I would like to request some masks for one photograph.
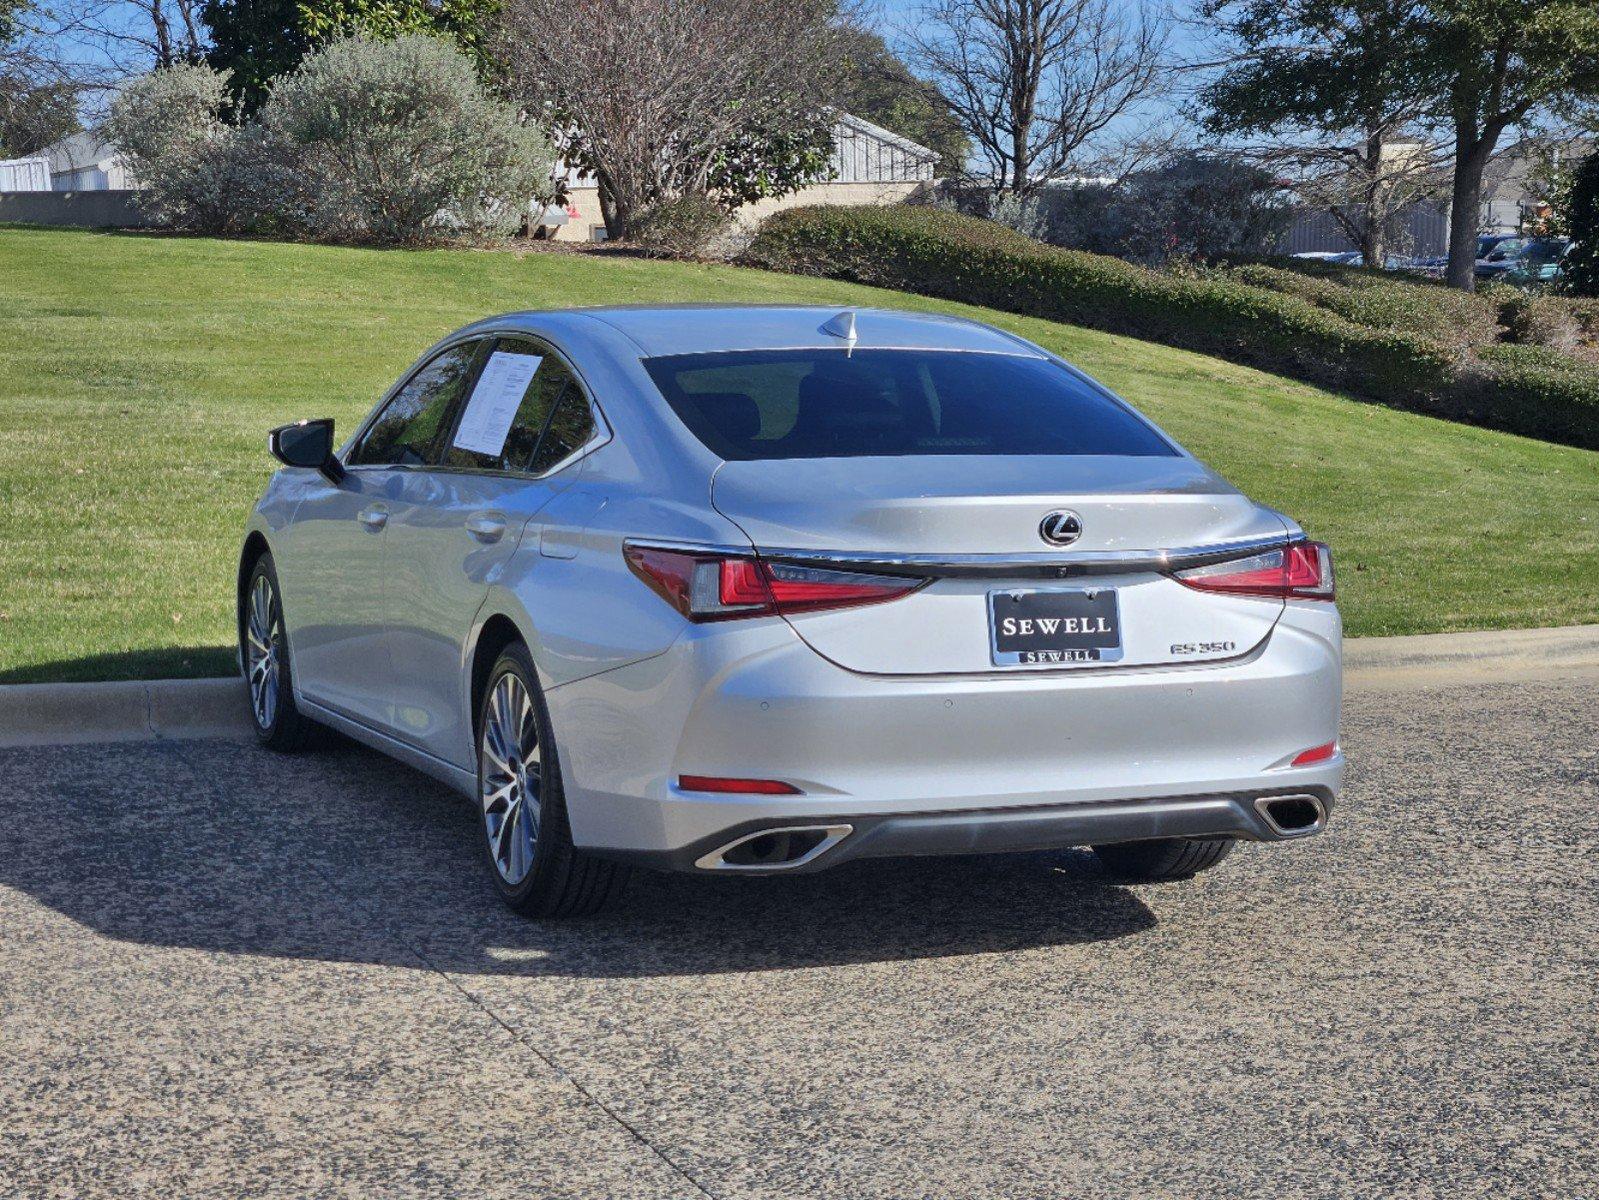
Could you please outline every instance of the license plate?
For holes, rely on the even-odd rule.
[[[997,665],[1039,666],[1116,661],[1123,657],[1117,593],[1114,588],[1072,590],[997,591],[989,594],[992,661]]]

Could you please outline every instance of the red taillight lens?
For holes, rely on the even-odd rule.
[[[1311,765],[1327,761],[1333,758],[1337,752],[1338,746],[1336,741],[1302,751],[1292,759],[1290,765],[1295,767]]]
[[[753,557],[629,545],[625,549],[626,560],[635,574],[691,621],[700,622],[848,607],[882,602],[909,594],[927,582],[921,579],[890,577],[772,563]]]
[[[727,794],[796,795],[802,794],[799,788],[785,782],[774,780],[702,776],[697,775],[680,775],[676,783],[681,790]]]
[[[1299,541],[1282,548],[1246,558],[1175,572],[1173,577],[1188,587],[1209,592],[1331,601],[1336,597],[1331,550],[1321,542]]]

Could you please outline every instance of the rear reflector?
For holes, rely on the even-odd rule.
[[[927,583],[924,579],[881,576],[772,563],[750,556],[662,548],[628,544],[624,551],[629,567],[647,585],[691,621],[703,622],[851,607],[888,601],[909,594]]]
[[[689,791],[722,793],[777,795],[799,795],[801,790],[783,781],[690,775],[681,775],[676,782],[679,789]]]
[[[1240,559],[1175,572],[1173,577],[1186,586],[1200,591],[1290,599],[1332,600],[1336,598],[1331,551],[1325,544],[1301,540],[1278,549]]]
[[[1336,741],[1302,751],[1293,758],[1290,765],[1295,767],[1310,765],[1330,760],[1337,752],[1338,746]]]

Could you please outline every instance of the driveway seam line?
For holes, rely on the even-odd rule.
[[[437,966],[415,947],[407,944],[407,949],[430,970],[439,975],[470,1004],[502,1028],[560,1077],[565,1080],[582,1096],[656,1156],[672,1171],[708,1200],[719,1200],[716,1196],[605,1102],[587,1088],[579,1079],[548,1056],[530,1039],[508,1023],[479,999],[449,972]]]
[[[465,987],[449,972],[440,967],[416,946],[400,936],[397,941],[427,970],[435,974],[470,1005],[507,1032],[515,1042],[534,1054],[547,1068],[656,1157],[700,1195],[710,1200],[720,1200],[686,1170],[583,1084],[576,1076],[553,1060],[530,1039],[509,1024]],[[175,756],[198,778],[205,779],[206,775],[188,756],[186,746],[175,740],[172,745]],[[360,897],[351,897],[351,903],[383,931],[379,914]],[[331,889],[337,891],[337,883],[318,865],[306,863]],[[221,800],[221,789],[209,781],[206,786]]]

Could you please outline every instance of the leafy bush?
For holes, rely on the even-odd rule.
[[[1476,422],[1520,434],[1599,449],[1599,368],[1547,346],[1502,344],[1483,349],[1477,383],[1477,395],[1469,402]]]
[[[313,233],[324,238],[402,242],[419,240],[432,230],[504,231],[514,228],[526,213],[530,198],[548,196],[553,158],[545,135],[519,121],[513,108],[484,94],[470,61],[446,41],[419,34],[381,41],[358,35],[332,41],[274,84],[261,116],[270,141],[293,148],[298,164],[317,184],[307,216]]]
[[[706,196],[690,194],[650,206],[635,221],[633,240],[649,253],[676,258],[701,258],[715,242],[729,231],[732,221],[725,209]]]
[[[1514,291],[1499,306],[1499,319],[1508,342],[1525,345],[1549,347],[1563,351],[1573,350],[1579,343],[1580,326],[1570,303],[1560,297]]]
[[[1321,289],[1309,284],[1300,295],[1267,288],[1227,273],[1180,277],[1111,258],[1046,246],[996,224],[936,209],[902,208],[798,208],[775,215],[764,224],[745,257],[771,269],[842,278],[1082,325],[1200,351],[1366,397],[1383,403],[1599,448],[1599,379],[1588,385],[1580,372],[1557,374],[1543,364],[1506,360],[1474,365],[1454,334],[1444,339],[1411,329],[1364,325],[1320,303]],[[1428,307],[1429,300],[1408,300],[1403,308],[1418,323],[1441,312],[1461,326],[1465,313]],[[1397,304],[1385,291],[1360,314],[1373,321],[1382,304]]]
[[[276,196],[264,196],[251,168],[260,148],[257,139],[248,139],[222,122],[219,115],[225,96],[225,76],[203,65],[182,64],[133,79],[119,93],[101,130],[102,137],[119,148],[140,188],[139,206],[156,220],[174,227],[205,232],[238,232],[256,227],[262,206],[271,207]]]
[[[539,203],[550,194],[553,156],[544,134],[519,122],[514,109],[483,94],[468,59],[440,39],[414,35],[383,42],[360,36],[335,40],[277,81],[258,122],[228,127],[218,117],[225,98],[224,76],[208,67],[184,65],[150,73],[131,82],[117,100],[103,130],[108,140],[122,149],[143,189],[140,205],[162,223],[203,232],[275,232],[331,240],[411,242],[433,233],[503,231],[517,227],[532,200]]]
[[[1498,337],[1499,306],[1487,297],[1445,287],[1440,283],[1306,260],[1279,260],[1279,264],[1248,263],[1223,272],[1242,282],[1299,297],[1334,312],[1352,322],[1375,329],[1403,329],[1461,348],[1489,344]]]
[[[1599,151],[1582,158],[1572,173],[1569,188],[1566,193],[1566,232],[1575,240],[1564,260],[1564,290],[1578,296],[1599,297]]]

